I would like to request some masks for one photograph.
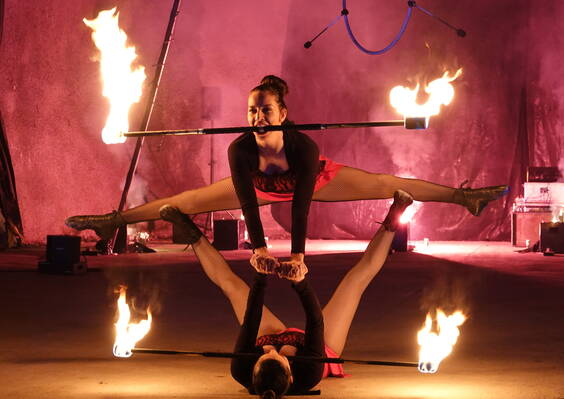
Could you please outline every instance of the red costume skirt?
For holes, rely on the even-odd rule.
[[[344,165],[331,160],[320,154],[319,161],[325,161],[325,166],[319,173],[317,176],[314,188],[314,192],[316,192],[330,182]],[[255,187],[256,196],[261,199],[274,202],[292,201],[293,197],[293,193],[284,193],[268,192],[262,191]]]
[[[304,331],[296,328],[288,328],[275,334],[266,335],[257,338],[257,346],[270,345],[278,346],[289,345],[297,346],[299,343],[303,344]],[[324,366],[323,378],[331,377],[342,378],[348,376],[344,371],[342,364],[334,363],[325,363]],[[329,346],[325,345],[325,353],[327,358],[337,358],[339,357]],[[293,333],[299,333],[297,334],[291,334]]]

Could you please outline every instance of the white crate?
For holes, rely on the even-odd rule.
[[[524,185],[524,198],[526,202],[541,203],[549,204],[559,206],[564,206],[564,183],[560,182],[551,183],[537,182],[526,182]]]

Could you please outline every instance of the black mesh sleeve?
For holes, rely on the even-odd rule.
[[[291,250],[292,253],[304,253],[308,218],[309,211],[314,189],[316,177],[319,170],[319,151],[317,146],[314,141],[302,133],[295,132],[302,136],[296,146],[294,156],[296,164],[296,185],[292,205],[292,224],[291,233],[292,237]]]
[[[266,243],[264,237],[264,232],[260,216],[257,198],[254,188],[251,173],[251,165],[250,161],[252,156],[256,157],[257,155],[252,153],[247,137],[241,136],[229,145],[228,154],[229,163],[233,184],[242,209],[251,242],[254,248],[265,247]]]
[[[262,316],[262,309],[263,307],[267,275],[256,273],[254,283],[251,288],[247,301],[247,306],[244,318],[234,350],[234,352],[245,353],[250,353],[257,352],[256,344],[256,340]],[[252,381],[252,371],[257,359],[251,358],[233,358],[231,362],[231,373],[234,379],[247,388],[251,387]]]

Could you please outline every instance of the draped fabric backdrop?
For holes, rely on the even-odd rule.
[[[0,248],[3,248],[15,245],[17,241],[16,237],[13,233],[14,228],[22,233],[22,223],[18,204],[14,173],[11,160],[9,148],[5,135],[1,109],[0,107],[0,214],[1,218],[0,223]],[[0,0],[0,45],[2,41],[4,0]]]
[[[341,20],[307,50],[302,46],[341,12],[341,0],[265,2],[258,0],[241,2],[192,0],[183,3],[151,124],[151,129],[245,125],[247,92],[266,74],[278,74],[290,84],[289,117],[299,123],[378,120],[398,118],[387,99],[392,86],[427,82],[462,67],[464,74],[453,83],[456,93],[453,102],[433,119],[429,130],[413,132],[397,128],[343,130],[311,134],[324,154],[344,164],[370,171],[424,179],[455,187],[467,179],[473,187],[509,183],[512,188],[510,195],[487,208],[479,219],[457,206],[434,203],[423,204],[411,225],[412,237],[448,240],[508,240],[510,235],[510,212],[513,199],[520,194],[526,166],[563,166],[564,148],[562,129],[563,68],[561,60],[563,1],[497,0],[424,1],[421,5],[469,33],[462,39],[447,27],[415,9],[403,39],[392,50],[381,56],[366,55],[353,46]],[[62,220],[73,214],[106,212],[117,207],[135,141],[120,145],[105,145],[100,134],[109,107],[102,96],[97,51],[81,18],[94,18],[100,10],[118,6],[121,24],[151,80],[173,1],[146,2],[141,0],[26,2],[6,0],[0,69],[0,107],[14,167],[26,238],[32,242],[44,242],[46,234],[71,233]],[[163,137],[146,140],[129,202],[129,206],[210,183],[212,166],[214,181],[229,175],[226,148],[236,135],[214,137]],[[386,200],[312,204],[308,237],[313,238],[370,238],[388,205]],[[361,43],[374,50],[386,46],[398,31],[407,8],[404,1],[358,0],[348,2],[352,29]],[[262,210],[266,233],[271,237],[288,237],[289,204],[279,204]],[[144,99],[130,112],[131,128],[137,130],[145,106]]]

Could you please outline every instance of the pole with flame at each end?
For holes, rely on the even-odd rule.
[[[262,133],[272,131],[286,131],[290,130],[309,131],[327,130],[349,128],[391,127],[403,127],[407,129],[414,130],[427,129],[429,124],[429,117],[407,117],[402,120],[359,122],[327,123],[297,124],[287,125],[251,126],[246,126],[215,128],[203,128],[172,130],[148,131],[134,131],[122,133],[124,137],[141,137],[171,135],[201,135],[220,134],[243,133],[250,133],[255,132]]]
[[[192,357],[199,356],[203,357],[226,358],[257,358],[262,355],[258,353],[242,353],[220,352],[203,352],[179,350],[173,350],[146,348],[133,348],[131,352],[137,354],[175,355],[178,355]],[[305,356],[287,356],[289,361],[304,362],[329,363],[336,364],[351,363],[371,365],[388,366],[401,367],[418,368],[418,362],[402,362],[392,361],[370,360],[357,360],[338,358],[317,357]]]

